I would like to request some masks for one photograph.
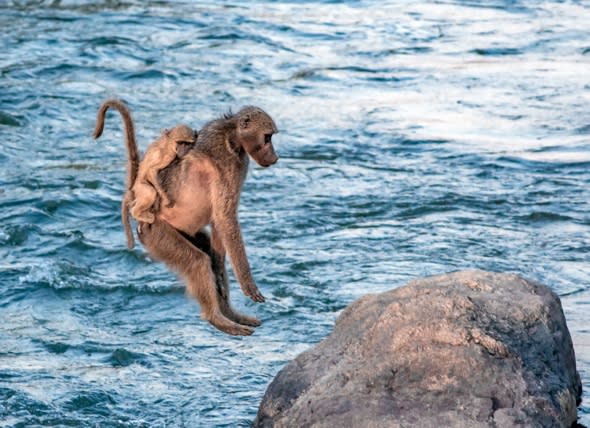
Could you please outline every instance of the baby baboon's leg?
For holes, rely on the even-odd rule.
[[[156,192],[149,184],[145,184],[137,181],[136,184],[133,188],[133,190],[135,197],[131,211],[132,216],[139,221],[149,223],[153,223],[155,219],[155,215],[149,211],[156,200]]]
[[[252,335],[253,329],[230,320],[221,311],[214,277],[209,256],[200,250],[183,237],[181,233],[165,222],[156,219],[153,224],[139,223],[138,234],[142,243],[154,258],[165,263],[172,269],[178,272],[187,281],[187,291],[199,301],[202,312],[201,316],[218,329],[232,335]]]
[[[229,286],[227,274],[225,267],[225,256],[221,241],[215,233],[211,235],[217,237],[216,241],[212,240],[205,231],[200,231],[193,237],[187,237],[195,246],[203,251],[210,257],[212,269],[215,277],[220,308],[223,314],[232,320],[240,324],[256,327],[262,323],[256,318],[248,316],[241,313],[232,308],[229,299]]]

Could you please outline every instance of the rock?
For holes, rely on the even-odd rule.
[[[576,409],[581,397],[581,381],[576,369],[574,351],[559,299],[549,288],[512,275],[469,270],[412,281],[405,286],[381,294],[364,296],[345,309],[338,319],[332,334],[313,348],[303,353],[281,370],[267,389],[253,427],[363,427],[569,427],[576,422]]]

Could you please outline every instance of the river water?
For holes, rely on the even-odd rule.
[[[395,288],[416,277],[472,268],[514,272],[546,284],[561,296],[585,389],[579,422],[590,427],[590,2],[525,0],[216,2],[212,1],[0,1],[0,426],[249,427],[268,383],[285,363],[329,334],[339,312],[359,296]],[[231,276],[232,300],[237,307],[264,320],[252,337],[236,338],[221,334],[199,318],[199,305],[184,296],[183,284],[162,265],[150,261],[142,247],[127,251],[119,214],[126,165],[120,119],[110,115],[103,138],[95,142],[91,137],[97,106],[108,97],[124,98],[133,112],[142,149],[164,129],[183,121],[197,128],[231,108],[254,103],[271,113],[281,131],[275,139],[280,161],[268,170],[252,166],[242,197],[240,217],[254,276],[268,301],[262,305],[247,301]]]

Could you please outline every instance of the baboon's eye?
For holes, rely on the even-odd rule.
[[[271,142],[272,134],[265,134],[265,144],[270,144]]]

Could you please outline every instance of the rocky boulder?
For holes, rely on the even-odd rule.
[[[581,382],[576,369],[574,351],[559,299],[549,288],[514,275],[477,271],[470,271],[437,276],[413,281],[405,286],[381,294],[364,296],[345,309],[338,319],[332,334],[316,346],[300,355],[280,371],[267,390],[254,423],[254,427],[363,427],[568,427],[575,423],[577,406],[581,397]]]

